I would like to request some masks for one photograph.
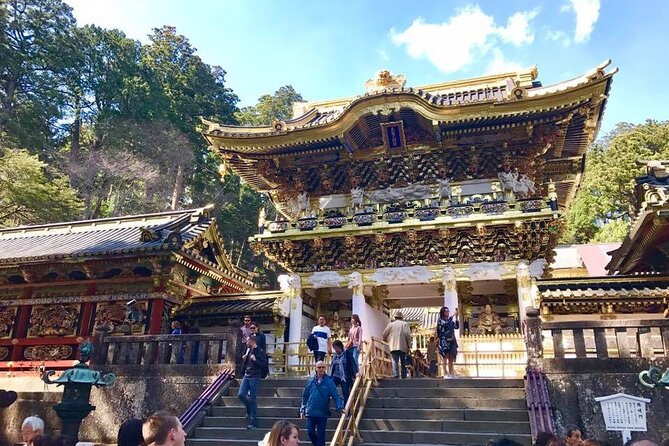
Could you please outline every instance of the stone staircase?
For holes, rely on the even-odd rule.
[[[523,380],[519,379],[416,379],[412,380],[383,380],[378,387],[372,388],[360,426],[365,446],[428,445],[486,445],[489,440],[506,437],[530,446],[531,440]],[[300,427],[300,442],[309,444],[305,421],[299,419],[299,408],[303,389],[307,379],[282,379],[263,380],[258,399],[259,429],[246,430],[245,410],[237,397],[238,385],[233,385],[215,404],[200,426],[194,430],[187,440],[188,446],[256,445],[276,421],[285,419]],[[328,441],[332,436],[339,420],[338,414],[328,420]]]
[[[300,442],[310,444],[306,430],[306,421],[299,418],[299,411],[303,389],[308,379],[306,378],[288,378],[268,379],[261,381],[258,397],[258,429],[250,430],[246,429],[247,424],[245,408],[237,397],[240,381],[232,385],[213,407],[200,426],[193,431],[187,440],[189,446],[256,445],[271,428],[276,421],[287,420],[297,425],[300,429]],[[328,419],[328,442],[336,428],[339,419],[338,414]]]
[[[523,379],[461,379],[439,379],[385,380],[370,393],[359,429],[365,446],[426,445],[486,445],[489,440],[505,437],[530,446],[531,438]]]

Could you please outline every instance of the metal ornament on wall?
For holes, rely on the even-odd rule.
[[[0,346],[0,361],[5,360],[9,355],[9,348],[8,348],[4,346]]]
[[[647,387],[652,388],[662,388],[669,389],[669,367],[663,374],[660,368],[655,367],[651,367],[649,370],[640,372],[639,375],[639,380],[641,384]]]

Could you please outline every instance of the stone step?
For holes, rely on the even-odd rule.
[[[293,398],[297,397],[301,398],[304,390],[304,385],[300,387],[271,387],[265,386],[263,382],[257,392],[257,397],[286,397]],[[227,396],[232,396],[236,397],[239,391],[239,387],[230,387],[227,392]]]
[[[516,388],[448,388],[439,387],[435,388],[373,388],[371,392],[371,397],[388,398],[430,398],[441,397],[464,398],[508,399],[521,399],[526,401],[525,390]]]
[[[418,379],[385,379],[380,381],[379,387],[384,388],[395,387],[408,388],[427,388],[442,387],[446,388],[461,387],[471,388],[482,387],[507,388],[524,388],[524,379],[480,378],[455,378],[451,379],[435,378],[420,378]]]
[[[491,440],[497,440],[503,438],[507,438],[516,441],[525,446],[531,446],[532,442],[531,434],[515,434],[488,432],[455,432],[405,431],[361,430],[360,433],[365,444],[373,443],[414,445],[418,444],[437,445],[485,445]]]
[[[472,409],[476,408],[495,409],[527,409],[527,404],[525,399],[501,399],[469,398],[465,397],[457,398],[376,398],[372,396],[367,401],[366,407],[371,408],[404,408],[427,409]]]
[[[233,417],[229,416],[207,416],[203,421],[202,427],[226,427],[245,428],[249,421],[243,416],[245,412],[242,412]],[[294,424],[301,428],[306,428],[305,421],[300,419],[296,413],[291,416],[280,418],[278,416],[258,417],[258,425],[260,430],[264,429],[269,430],[277,420],[285,420]],[[331,429],[335,429],[340,419],[339,413],[335,413],[336,416],[330,417],[328,420],[327,427]]]
[[[259,396],[256,400],[259,407],[291,407],[297,409],[301,406],[302,397],[281,397]],[[234,396],[224,396],[219,399],[218,405],[228,407],[242,407],[242,403],[236,395]]]
[[[252,429],[240,428],[210,427],[199,427],[195,429],[193,436],[195,439],[210,440],[216,441],[233,439],[240,440],[253,440],[257,441],[261,440],[269,429],[265,428]],[[306,426],[306,420],[301,423],[297,424],[300,429],[299,441],[308,441]],[[326,440],[332,439],[336,427],[331,429],[326,429]]]
[[[513,409],[507,409],[503,410],[495,409],[428,409],[420,408],[416,409],[394,408],[369,408],[368,405],[363,416],[363,420],[403,419],[408,420],[430,420],[453,421],[461,420],[476,421],[510,421],[524,423],[529,423],[528,413],[526,409],[519,410]]]
[[[501,432],[507,434],[531,434],[529,423],[522,423],[511,421],[478,421],[450,420],[446,421],[438,420],[408,419],[376,419],[362,418],[359,428],[361,431],[372,430],[397,431],[412,431],[414,430],[430,432],[448,432],[467,433],[490,432]]]
[[[281,419],[287,417],[291,418],[298,415],[299,409],[299,405],[295,406],[280,406],[272,407],[262,406],[258,405],[258,417],[265,417]],[[216,406],[212,407],[210,416],[217,417],[234,417],[245,416],[247,410],[241,405],[241,401],[238,406]]]

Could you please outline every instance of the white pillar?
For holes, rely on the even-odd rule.
[[[287,354],[291,350],[297,351],[300,342],[302,342],[302,325],[303,303],[301,295],[301,280],[299,275],[295,274],[289,275],[281,275],[278,279],[285,297],[289,304],[288,315],[289,319],[289,335],[288,339],[289,345],[284,353]],[[295,365],[299,363],[299,358],[297,354],[287,356],[289,365]]]
[[[443,305],[449,308],[451,314],[454,314],[455,308],[459,308],[459,303],[456,282],[455,271],[450,265],[446,265],[442,271],[442,283],[444,287],[444,303]],[[456,336],[459,336],[460,331],[459,329],[455,331]]]
[[[532,285],[530,273],[528,265],[521,261],[516,268],[517,287],[518,297],[519,318],[521,333],[525,333],[524,327],[526,318],[526,309],[533,307],[532,294]]]
[[[363,340],[370,341],[372,337],[381,338],[384,330],[389,322],[388,317],[382,312],[374,308],[367,303],[363,291],[363,284],[362,275],[358,272],[353,272],[348,276],[349,282],[348,287],[352,289],[352,313],[360,316],[363,336]]]

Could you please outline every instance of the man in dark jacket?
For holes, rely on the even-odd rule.
[[[247,348],[246,353],[242,356],[244,376],[239,390],[238,397],[246,408],[247,416],[249,423],[246,429],[253,429],[257,428],[257,404],[256,399],[263,368],[267,362],[267,357],[265,351],[257,347],[257,338],[252,334],[247,341]]]
[[[337,411],[343,411],[344,407],[344,402],[338,393],[335,385],[333,381],[326,373],[326,364],[322,361],[316,362],[316,374],[308,382],[304,389],[300,411],[301,418],[307,420],[307,428],[309,437],[313,446],[325,446],[325,431],[328,417],[330,414],[329,406],[331,397],[334,400]]]

